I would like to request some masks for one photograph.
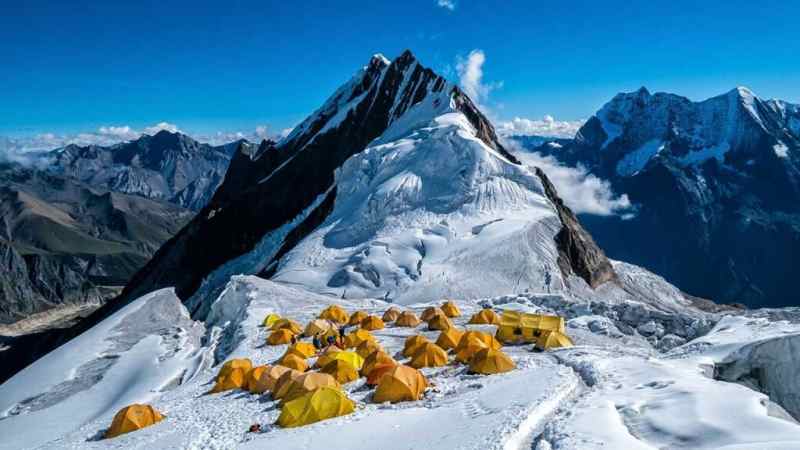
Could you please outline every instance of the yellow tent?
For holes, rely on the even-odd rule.
[[[464,332],[459,330],[455,327],[451,327],[441,332],[436,341],[436,345],[440,347],[445,350],[450,350],[455,348],[458,344]]]
[[[377,316],[368,316],[359,324],[362,329],[370,331],[383,329],[385,326],[384,322]]]
[[[316,349],[311,343],[305,342],[297,342],[291,345],[287,350],[287,352],[293,353],[303,358],[310,358],[316,354]]]
[[[386,374],[393,370],[398,364],[395,362],[392,363],[386,362],[379,364],[375,365],[367,377],[366,384],[369,386],[375,386],[379,384],[381,378]]]
[[[251,369],[235,368],[228,371],[223,375],[218,376],[215,384],[209,393],[216,393],[234,389],[246,389],[246,378],[247,372]]]
[[[494,337],[488,334],[477,331],[466,331],[454,350],[456,353],[456,360],[462,363],[469,363],[474,354],[480,350],[485,348],[500,349],[501,345]]]
[[[334,377],[326,373],[310,372],[301,375],[293,380],[288,390],[281,400],[283,402],[290,401],[318,388],[323,387],[330,387],[338,389],[341,387]]]
[[[363,358],[367,357],[374,352],[383,349],[376,341],[371,341],[367,340],[358,345],[356,349],[356,353]]]
[[[488,348],[484,348],[475,353],[471,359],[469,365],[469,371],[472,372],[486,375],[507,372],[515,368],[515,364],[503,351]]]
[[[319,319],[326,319],[340,324],[344,324],[348,323],[349,319],[349,315],[341,306],[335,305],[331,305],[323,310],[320,314]]]
[[[354,366],[358,370],[360,370],[364,362],[364,358],[359,355],[355,352],[351,351],[342,351],[333,353],[332,360],[342,360],[348,362]]]
[[[389,402],[393,403],[405,401],[415,401],[420,399],[424,391],[427,387],[427,380],[418,370],[408,366],[402,365],[397,365],[385,374],[381,376],[376,389],[373,395],[373,401],[377,403]]]
[[[338,332],[338,327],[332,322],[328,320],[324,319],[315,319],[308,323],[303,331],[303,335],[307,337],[311,337],[320,334],[324,334],[333,329]]]
[[[544,350],[553,348],[570,347],[574,345],[571,339],[566,335],[557,331],[545,331],[537,338],[535,346],[537,349]]]
[[[548,331],[557,331],[563,334],[565,331],[565,323],[563,317],[531,314],[514,311],[504,311],[501,317],[496,335],[497,339],[504,343],[511,344],[531,343],[535,342],[541,332]]]
[[[383,351],[376,351],[369,355],[365,360],[360,372],[361,376],[369,376],[371,371],[378,365],[383,364],[391,364],[396,365],[396,362],[390,355]]]
[[[425,343],[417,348],[417,349],[409,364],[410,366],[418,369],[425,367],[438,367],[446,365],[448,361],[447,354],[442,348],[435,344],[431,343]]]
[[[386,310],[381,319],[385,322],[393,322],[397,320],[401,313],[400,310],[395,307],[390,307],[390,308]]]
[[[263,321],[262,325],[267,328],[270,328],[273,324],[279,320],[280,320],[280,316],[276,314],[272,313],[266,316]]]
[[[278,379],[286,372],[292,370],[284,366],[276,365],[269,366],[264,372],[262,372],[252,391],[255,393],[263,393],[273,390]]]
[[[298,323],[290,319],[278,319],[270,328],[271,331],[282,329],[287,329],[292,333],[296,335],[301,334],[303,330],[302,326]]]
[[[262,393],[264,392],[259,390],[258,382],[261,376],[265,371],[269,369],[269,366],[263,365],[254,367],[247,372],[245,377],[244,388],[252,393]]]
[[[404,343],[404,348],[402,352],[403,356],[408,357],[412,357],[418,347],[423,344],[429,342],[425,336],[421,335],[415,335],[407,338]]]
[[[267,341],[267,345],[277,345],[288,344],[295,335],[288,329],[283,328],[274,331],[268,336]]]
[[[159,422],[165,418],[155,408],[150,405],[134,404],[123,408],[115,414],[110,427],[105,433],[105,438],[113,438],[123,434],[141,429]],[[45,430],[46,430],[46,424],[42,424]]]
[[[272,390],[272,396],[274,400],[279,400],[285,396],[291,386],[292,382],[304,373],[294,370],[288,370],[281,375],[276,382]]]
[[[499,324],[500,320],[499,316],[490,308],[486,308],[472,316],[468,324]]]
[[[401,327],[415,327],[419,325],[422,321],[411,311],[403,311],[398,317],[395,322],[395,325]]]
[[[333,345],[328,347],[320,354],[315,363],[313,367],[319,368],[323,367],[329,362],[333,360],[333,355],[342,351],[341,349]]]
[[[363,329],[358,329],[345,336],[344,343],[345,348],[351,348],[356,347],[365,341],[374,341],[375,339],[373,335],[367,330]]]
[[[459,309],[455,304],[455,303],[451,301],[447,301],[442,305],[441,309],[447,317],[451,318],[458,317],[462,314]]]
[[[250,370],[253,366],[251,360],[246,358],[240,359],[233,359],[225,362],[218,373],[217,378],[218,379],[229,374],[232,370],[237,369],[243,369],[245,373]]]
[[[337,389],[328,387],[322,387],[293,400],[283,404],[277,424],[282,427],[297,427],[344,415],[351,414],[355,408],[354,402],[346,397],[344,393]]]
[[[443,314],[435,314],[428,322],[428,326],[429,330],[445,330],[453,327],[453,324],[448,317]]]
[[[430,320],[433,316],[437,314],[437,313],[444,314],[444,312],[438,307],[429,307],[425,309],[424,309],[420,317],[421,320],[426,322]]]
[[[330,375],[340,384],[345,384],[357,380],[359,376],[358,372],[353,365],[346,361],[337,359],[330,362],[319,371],[321,372]]]
[[[349,326],[358,326],[364,318],[366,318],[368,315],[365,311],[361,310],[359,310],[350,315],[350,317],[348,323]]]
[[[292,353],[287,353],[282,356],[276,363],[276,364],[296,370],[302,372],[304,372],[309,369],[306,360]]]

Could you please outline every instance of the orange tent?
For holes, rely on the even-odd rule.
[[[273,390],[278,379],[286,372],[292,370],[284,366],[276,365],[268,366],[268,367],[260,376],[253,390],[256,393],[263,393]],[[299,376],[301,372],[297,372]]]
[[[486,308],[473,315],[468,323],[471,324],[499,324],[500,320],[499,316],[490,308]]]
[[[254,367],[246,373],[245,379],[244,388],[252,393],[262,393],[264,391],[258,392],[258,382],[261,376],[269,367],[265,365]]]
[[[333,355],[336,353],[343,351],[343,350],[335,346],[329,346],[320,354],[315,363],[313,367],[319,368],[323,367],[328,363],[333,360],[334,360]]]
[[[222,375],[217,377],[215,385],[208,393],[216,393],[234,389],[245,389],[246,377],[248,370],[241,368],[235,368]]]
[[[399,365],[395,362],[391,363],[385,362],[375,365],[367,377],[366,384],[370,386],[375,386],[379,383],[381,378],[392,370]]]
[[[377,316],[369,316],[360,322],[360,326],[362,329],[370,331],[383,329],[385,326],[384,322]]]
[[[325,319],[336,322],[340,324],[344,324],[348,323],[349,319],[349,315],[341,306],[335,305],[331,305],[323,310],[320,314],[319,319]]]
[[[330,387],[340,389],[341,387],[334,377],[326,373],[310,372],[301,375],[293,380],[285,395],[281,399],[282,402],[290,401],[316,389],[323,387]]]
[[[385,322],[393,322],[397,320],[400,315],[400,310],[395,307],[390,307],[390,308],[386,310],[381,319]]]
[[[430,320],[435,314],[439,313],[444,314],[444,312],[438,307],[429,307],[425,309],[424,309],[422,314],[420,317],[421,320],[426,322]]]
[[[272,396],[274,400],[279,400],[285,396],[291,386],[292,382],[297,378],[303,375],[303,373],[295,370],[289,370],[281,375],[276,382],[272,391]]]
[[[382,350],[382,348],[377,342],[373,341],[363,341],[356,349],[356,353],[363,358],[366,358],[375,351]]]
[[[350,317],[348,323],[349,326],[358,326],[364,318],[365,318],[369,315],[365,312],[366,311],[361,310],[354,312]]]
[[[365,341],[374,341],[375,337],[366,329],[358,329],[345,336],[344,343],[345,348],[351,348],[356,347]]]
[[[404,343],[404,348],[402,354],[406,357],[412,357],[418,347],[423,344],[429,342],[425,336],[421,335],[415,335],[407,338]]]
[[[270,328],[271,331],[282,329],[286,329],[296,335],[301,333],[303,330],[302,326],[298,323],[292,320],[288,319],[278,319]]]
[[[330,362],[321,369],[320,372],[330,375],[340,384],[345,384],[357,380],[359,376],[358,372],[354,366],[347,361],[338,359]]]
[[[427,381],[423,375],[417,370],[409,366],[399,365],[381,376],[376,389],[373,395],[373,401],[377,403],[389,402],[393,403],[405,401],[415,401],[420,399],[424,391],[427,387]]]
[[[272,332],[267,339],[267,345],[279,345],[286,344],[290,343],[292,338],[294,335],[290,330],[283,328]]]
[[[411,311],[403,311],[398,317],[395,322],[395,325],[399,327],[415,327],[419,325],[422,321]]]
[[[467,331],[464,334],[455,349],[456,355],[456,360],[463,363],[468,363],[474,354],[478,351],[484,348],[499,349],[501,348],[501,344],[491,335],[477,331]]]
[[[446,365],[448,361],[447,354],[442,348],[432,343],[425,343],[417,348],[417,349],[409,364],[412,367],[417,369],[425,367],[438,367]]]
[[[105,433],[105,438],[109,439],[127,433],[141,429],[159,422],[165,418],[155,408],[150,405],[134,404],[125,407],[116,413],[109,428]]]
[[[445,314],[448,318],[460,317],[461,313],[459,309],[455,304],[455,303],[451,301],[447,301],[442,305],[441,309]]]
[[[484,348],[475,353],[471,359],[469,365],[469,371],[473,373],[485,374],[486,375],[507,372],[511,370],[515,367],[515,363],[502,351],[488,348]]]
[[[308,371],[308,365],[306,360],[292,353],[288,353],[283,355],[276,363],[276,364],[292,369],[302,372]]]
[[[287,349],[287,353],[293,353],[300,357],[304,359],[312,357],[316,354],[316,349],[311,343],[305,342],[296,342]]]
[[[442,331],[439,335],[436,341],[436,345],[440,347],[445,350],[450,350],[455,348],[458,344],[464,332],[453,327]]]
[[[334,328],[338,334],[338,326],[333,322],[329,320],[323,319],[315,319],[308,323],[303,331],[303,335],[307,337],[312,337],[316,335],[325,334]]]
[[[366,376],[370,375],[371,371],[378,365],[383,364],[387,364],[396,365],[397,363],[390,355],[383,351],[378,350],[369,355],[365,360],[361,370],[361,375]]]
[[[246,358],[240,359],[232,359],[225,362],[218,373],[217,378],[218,379],[228,374],[235,369],[242,369],[246,372],[252,368],[252,364],[251,360]]]
[[[428,322],[429,330],[445,330],[453,327],[453,324],[448,317],[443,314],[435,314]]]

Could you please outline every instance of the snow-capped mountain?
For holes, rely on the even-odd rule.
[[[201,143],[183,134],[162,130],[154,135],[143,135],[136,140],[107,147],[70,145],[53,151],[48,155],[54,162],[48,167],[55,172],[77,179],[92,186],[105,188],[112,191],[143,196],[149,198],[168,201],[193,210],[199,210],[206,204],[223,179],[232,155],[242,145],[248,145],[244,140],[218,146]]]
[[[85,447],[162,448],[451,448],[685,448],[797,446],[798,426],[788,413],[797,414],[791,389],[767,395],[737,383],[712,380],[715,364],[726,364],[725,380],[772,386],[797,367],[794,358],[766,361],[750,344],[760,341],[790,348],[800,328],[788,322],[775,325],[775,317],[721,317],[728,310],[687,295],[646,269],[607,259],[540,169],[523,165],[501,145],[490,122],[460,89],[420,64],[409,51],[392,61],[377,55],[281,143],[263,143],[257,151],[236,153],[223,183],[207,206],[175,237],[164,245],[117,299],[57,341],[76,336],[0,385],[0,436],[0,449]],[[453,297],[465,315],[454,320],[460,328],[482,307],[556,313],[569,319],[568,331],[578,345],[573,349],[535,354],[528,346],[504,347],[517,365],[513,372],[485,377],[469,374],[463,365],[422,369],[433,385],[422,401],[393,405],[371,403],[371,392],[359,380],[343,387],[360,406],[352,415],[293,430],[272,427],[279,411],[276,401],[239,391],[205,395],[222,360],[245,356],[257,364],[274,363],[286,346],[264,346],[268,330],[259,326],[268,312],[306,323],[331,303],[379,314],[392,304],[418,312],[444,297]],[[163,423],[113,439],[99,439],[117,409],[131,402],[150,402],[166,414]],[[390,354],[397,354],[407,336],[420,333],[434,339],[438,332],[389,326],[373,333]],[[262,432],[244,433],[252,423],[262,424]],[[43,434],[41,423],[53,423]]]
[[[698,103],[673,94],[651,94],[644,88],[635,92],[617,95],[582,127],[573,141],[559,141],[558,145],[542,145],[531,149],[553,156],[570,165],[581,165],[597,176],[609,180],[616,192],[626,194],[635,205],[634,218],[584,217],[585,224],[601,245],[613,257],[641,265],[662,275],[689,293],[727,303],[736,302],[756,306],[796,305],[799,301],[792,282],[800,248],[800,107],[777,100],[761,100],[747,89],[742,87]]]

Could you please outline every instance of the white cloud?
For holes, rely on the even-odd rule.
[[[610,183],[588,172],[581,166],[574,168],[565,166],[552,157],[526,151],[510,139],[506,144],[513,150],[515,154],[524,164],[541,168],[556,188],[559,195],[575,214],[589,214],[605,216],[614,215],[619,215],[624,218],[631,218],[635,211],[626,194],[618,196],[613,192]]]
[[[437,6],[447,9],[451,11],[454,11],[456,7],[456,3],[455,0],[437,0]]]
[[[459,83],[466,94],[475,102],[482,107],[487,101],[491,91],[502,87],[503,82],[483,83],[483,65],[486,60],[485,53],[479,49],[475,49],[470,52],[466,59],[462,58],[457,58],[456,70],[459,76]]]
[[[147,127],[143,130],[143,134],[154,135],[163,130],[168,131],[172,133],[176,133],[180,131],[177,126],[177,125],[166,122],[161,122],[151,127]]]
[[[583,125],[584,121],[580,120],[572,121],[561,121],[554,119],[551,115],[547,115],[539,120],[516,117],[509,121],[502,121],[497,124],[497,131],[500,135],[507,136],[521,135],[528,136],[534,135],[539,136],[570,138],[574,137],[579,128]]]

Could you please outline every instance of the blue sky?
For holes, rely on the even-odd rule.
[[[105,126],[128,126],[138,129],[163,121],[176,124],[185,132],[208,133],[223,130],[249,130],[261,125],[275,132],[294,125],[314,109],[374,53],[381,52],[392,58],[408,47],[427,65],[457,81],[456,62],[478,48],[485,54],[482,83],[494,87],[483,103],[497,121],[520,117],[537,119],[547,114],[563,120],[585,119],[617,92],[646,86],[653,91],[672,91],[698,100],[745,84],[761,96],[800,102],[800,38],[797,32],[800,2],[744,1],[581,1],[559,2],[511,1],[501,2],[452,0],[455,4],[442,0],[407,0],[400,2],[310,1],[306,2],[240,1],[50,1],[30,0],[4,3],[0,24],[0,63],[4,80],[0,85],[0,134],[15,136],[42,133],[75,133]]]

